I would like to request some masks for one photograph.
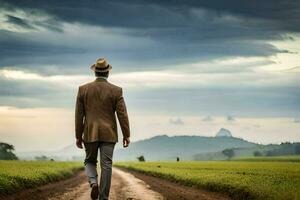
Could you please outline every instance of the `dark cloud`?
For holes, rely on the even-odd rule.
[[[82,46],[79,41],[66,45],[63,40],[68,37],[67,35],[58,39],[55,44],[51,40],[47,42],[47,36],[36,39],[32,37],[30,33],[25,35],[20,33],[12,33],[5,31],[0,31],[2,33],[0,39],[1,48],[0,51],[0,67],[11,66],[20,66],[47,74],[67,73],[68,74],[79,74],[86,73],[88,66],[94,62],[99,57],[104,56],[116,66],[114,70],[121,71],[137,71],[161,69],[161,66],[167,65],[171,68],[173,64],[196,62],[200,60],[205,61],[216,58],[221,59],[226,57],[245,56],[270,56],[279,53],[289,53],[288,51],[279,49],[272,45],[265,42],[254,43],[251,41],[239,41],[221,40],[196,42],[190,41],[183,42],[161,41],[153,41],[151,44],[145,45],[130,39],[128,43],[121,47],[123,48],[118,50],[118,45],[111,41],[111,46],[102,49],[101,41],[95,43],[88,46]],[[49,68],[44,67],[46,65],[51,65],[55,67]],[[236,68],[236,71],[244,70],[241,65],[240,69]],[[87,34],[84,39],[89,40],[89,36]]]
[[[180,63],[198,61],[199,59],[203,61],[216,58],[223,58],[233,56],[270,56],[277,53],[285,53],[285,51],[276,48],[269,44],[263,44],[251,45],[251,42],[237,42],[233,43],[225,42],[213,43],[215,42],[190,45],[181,46],[176,44],[169,46],[164,46],[164,44],[158,44],[150,49],[145,48],[141,48],[136,52],[134,48],[135,44],[131,44],[132,49],[128,46],[128,52],[120,52],[112,50],[107,50],[99,49],[97,52],[96,48],[88,49],[77,47],[68,47],[61,45],[44,44],[36,42],[34,43],[24,40],[18,41],[18,48],[15,48],[16,44],[15,40],[1,41],[0,57],[2,66],[13,65],[22,65],[26,64],[31,65],[40,65],[40,66],[48,64],[55,65],[74,65],[78,67],[82,66],[82,70],[74,70],[80,73],[86,70],[86,65],[94,60],[101,55],[105,55],[113,61],[123,60],[116,65],[121,67],[125,65],[129,66],[128,60],[136,63],[130,66],[130,70],[134,71],[139,70],[145,70],[146,67],[150,67],[155,70],[155,66],[159,69],[163,64]],[[149,66],[149,62],[156,64]],[[145,64],[143,68],[140,68],[141,64]]]
[[[106,57],[114,67],[112,72],[121,72],[155,70],[162,70],[173,67],[178,64],[237,57],[267,57],[282,53],[293,53],[286,49],[280,49],[269,43],[275,40],[294,40],[288,33],[300,31],[300,2],[288,0],[242,1],[238,0],[224,1],[211,0],[207,1],[189,0],[184,1],[170,0],[147,0],[142,1],[130,0],[88,1],[84,0],[74,1],[34,1],[0,0],[1,11],[5,11],[6,23],[29,30],[27,33],[13,31],[8,29],[0,30],[0,69],[9,66],[42,74],[89,74],[89,66],[99,57]],[[238,117],[241,113],[257,116],[261,115],[278,116],[298,115],[300,95],[298,89],[290,85],[282,88],[256,88],[252,87],[240,89],[236,88],[221,88],[176,89],[172,90],[160,89],[133,92],[129,91],[128,96],[128,104],[133,108],[140,110],[148,109],[157,112],[163,110],[175,116],[179,113],[195,113],[205,115],[224,115],[231,114]],[[56,85],[32,82],[1,80],[0,100],[1,105],[24,106],[63,106],[70,107],[75,92],[65,88],[57,88]],[[251,72],[251,66],[269,64],[273,61],[262,61],[246,66],[233,66],[230,71],[215,68],[207,71],[215,73]],[[190,73],[204,73],[200,69]]]
[[[60,37],[42,32],[38,38],[31,38],[30,34],[14,33],[1,31],[0,42],[1,47],[0,54],[0,66],[19,65],[31,67],[44,73],[52,73],[47,69],[41,66],[45,63],[60,66],[73,66],[71,71],[66,67],[61,68],[61,73],[83,73],[88,65],[102,54],[120,66],[120,71],[130,71],[144,70],[148,65],[150,70],[162,66],[218,58],[241,56],[271,56],[280,53],[292,53],[287,50],[277,48],[267,42],[271,40],[294,39],[284,33],[288,31],[298,31],[299,5],[296,1],[226,1],[226,3],[217,1],[157,1],[153,0],[143,1],[128,0],[124,1],[117,0],[105,1],[53,1],[49,2],[41,1],[11,1],[1,1],[2,9],[13,11],[20,9],[37,18],[47,16],[44,20],[31,22],[31,24],[25,20],[11,14],[9,23],[32,27],[36,26],[46,28],[52,31],[61,33],[65,37]],[[120,44],[110,39],[107,45],[103,45],[104,41],[100,33],[98,38],[90,38],[88,33],[84,33],[86,37],[73,38],[74,42],[65,42],[69,34],[64,33],[63,22],[94,25],[109,28],[112,33],[116,33],[128,43],[119,48]],[[131,38],[141,38],[152,42],[135,41]],[[52,39],[48,41],[48,37],[52,37],[58,41],[54,43]],[[90,42],[92,45],[83,45]]]
[[[223,115],[227,117],[228,113],[237,117],[243,116],[247,117],[251,116],[260,117],[272,117],[276,116],[281,117],[289,117],[294,116],[299,118],[300,100],[300,93],[298,87],[262,87],[256,88],[249,87],[237,88],[216,88],[182,89],[170,90],[166,89],[142,91],[134,93],[127,91],[129,107],[139,110],[143,110],[146,106],[148,112],[158,113],[158,108],[164,108],[159,110],[175,116],[180,112],[182,116],[191,114],[217,116]]]
[[[29,23],[22,19],[14,16],[8,15],[6,15],[7,19],[7,22],[21,27],[27,29],[35,29],[34,27],[29,24]]]
[[[186,27],[193,23],[193,15],[190,14],[191,9],[204,9],[215,13],[215,15],[229,14],[241,17],[270,20],[270,26],[274,26],[274,28],[292,30],[299,30],[299,26],[298,18],[300,18],[300,12],[299,14],[300,4],[298,0],[272,0],[258,1],[260,0],[246,1],[234,0],[224,1],[212,0],[208,1],[188,0],[184,1],[172,0],[146,0],[142,1],[132,0],[108,0],[96,1],[90,0],[70,1],[52,1],[48,2],[42,1],[26,1],[10,0],[4,2],[17,7],[31,9],[37,9],[47,12],[61,20],[71,22],[78,22],[109,26],[124,27],[152,28],[155,27]]]
[[[2,78],[0,80],[0,106],[30,107],[69,107],[73,106],[75,97],[76,91],[64,85],[57,85],[55,82],[51,83],[43,81],[35,80],[14,80]]]

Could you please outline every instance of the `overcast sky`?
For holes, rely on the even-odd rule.
[[[300,5],[300,1],[286,0],[218,1],[214,0],[206,1],[188,0],[184,1],[162,0],[55,1],[0,1],[0,141],[13,143],[19,151],[29,150],[54,149],[74,142],[74,111],[75,97],[79,85],[95,80],[89,68],[99,57],[105,57],[113,67],[109,81],[123,87],[125,98],[129,113],[133,141],[161,134],[176,135],[183,134],[213,136],[222,127],[230,130],[234,136],[261,143],[279,143],[283,141],[300,141]]]

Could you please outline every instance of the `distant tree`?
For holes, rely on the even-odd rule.
[[[279,145],[274,147],[274,148],[267,151],[266,154],[268,156],[278,156],[289,155],[300,154],[300,143],[297,142],[297,143],[284,142]]]
[[[297,143],[295,147],[295,154],[299,155],[300,153],[300,143]]]
[[[257,157],[262,156],[262,153],[259,151],[254,151],[253,154],[256,158]]]
[[[18,160],[17,156],[12,152],[15,150],[15,149],[13,145],[6,143],[4,143],[0,142],[0,160]]]
[[[143,155],[140,156],[136,158],[141,162],[145,162],[145,159]]]
[[[178,163],[180,160],[180,158],[178,157],[176,159]]]
[[[274,156],[274,151],[270,150],[268,151],[266,151],[266,156]]]
[[[292,143],[290,142],[281,142],[280,146],[281,145],[290,145]]]
[[[48,160],[48,157],[44,155],[40,156],[36,156],[35,159],[39,161],[43,161]]]
[[[232,149],[224,149],[222,152],[224,155],[228,157],[228,161],[229,160],[234,156],[234,150]]]

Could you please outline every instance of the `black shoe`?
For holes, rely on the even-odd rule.
[[[91,193],[91,198],[94,200],[98,199],[99,193],[99,189],[97,184],[93,184],[92,186]]]

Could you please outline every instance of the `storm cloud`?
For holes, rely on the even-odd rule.
[[[202,114],[212,115],[220,111],[222,115],[237,114],[240,112],[228,113],[230,109],[253,114],[252,109],[270,113],[274,107],[282,110],[274,114],[296,115],[293,110],[298,107],[299,94],[295,89],[299,84],[295,72],[286,70],[295,68],[296,63],[288,64],[281,74],[268,71],[269,68],[276,69],[284,61],[277,59],[279,55],[298,55],[297,49],[284,45],[276,45],[276,42],[298,43],[300,8],[300,1],[225,1],[161,1],[152,0],[142,1],[129,0],[93,1],[53,1],[49,2],[35,1],[1,1],[0,19],[0,70],[14,70],[29,73],[33,73],[46,79],[56,76],[74,77],[92,75],[88,68],[99,57],[106,57],[113,66],[114,80],[129,86],[128,97],[136,109],[143,109],[138,106],[157,101],[157,108],[166,107],[165,93],[174,100],[168,104],[176,113],[194,110],[188,106],[200,102],[199,109],[211,108],[214,112]],[[1,105],[11,104],[13,106],[70,106],[73,102],[64,100],[74,96],[75,87],[57,87],[55,83],[38,80],[12,80],[1,76]],[[28,103],[31,101],[9,101],[14,97],[31,99],[35,99],[40,103]],[[55,96],[55,101],[45,101],[50,96]],[[181,105],[188,100],[190,105]],[[214,100],[217,95],[220,101]],[[179,83],[177,88],[175,79]],[[221,103],[227,101],[226,106]],[[286,91],[294,93],[289,95]],[[167,91],[172,88],[172,93]]]
[[[1,1],[1,10],[5,13],[3,17],[7,23],[28,31],[27,33],[12,31],[6,27],[2,27],[0,39],[1,43],[0,66],[15,65],[31,66],[43,72],[47,71],[38,67],[45,63],[51,63],[59,67],[73,65],[82,69],[72,71],[81,74],[86,66],[101,54],[114,61],[116,65],[121,65],[119,71],[129,70],[155,69],[155,66],[170,65],[178,63],[193,62],[201,60],[208,60],[240,56],[244,57],[259,56],[271,56],[280,53],[294,53],[286,49],[281,49],[269,43],[270,40],[293,40],[293,36],[286,34],[290,32],[299,32],[299,2],[295,1],[228,1],[224,2],[214,1],[130,1],[115,1],[53,1],[49,2],[33,1],[28,2],[20,1]],[[69,34],[70,28],[74,28],[75,34]],[[66,72],[72,73],[71,69]]]

